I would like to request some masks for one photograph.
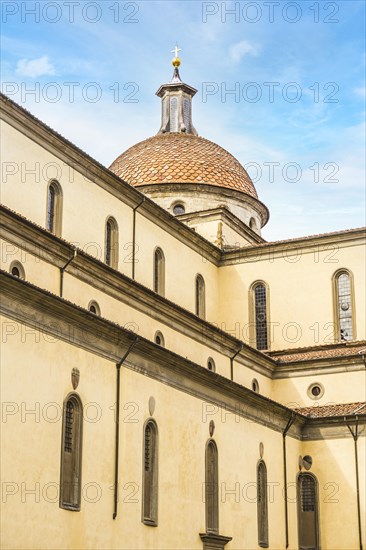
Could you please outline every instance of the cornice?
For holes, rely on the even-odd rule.
[[[244,238],[248,239],[253,244],[263,243],[265,240],[251,229],[243,222],[234,216],[227,208],[223,207],[221,208],[217,208],[182,214],[177,216],[179,220],[185,223],[189,221],[197,223],[203,220],[206,221],[214,221],[219,220],[224,222],[229,227]]]
[[[275,361],[261,352],[244,343],[210,323],[198,317],[193,313],[185,309],[120,272],[111,268],[101,261],[77,249],[77,256],[67,269],[67,273],[139,311],[161,323],[215,350],[229,359],[242,347],[242,351],[236,358],[236,362],[246,367],[249,363],[255,371],[271,378],[275,365]],[[40,227],[18,214],[0,205],[0,236],[48,263],[60,268],[73,256],[75,248],[71,244]]]
[[[357,365],[357,357],[339,356],[283,363],[275,358],[276,351],[267,355],[244,343],[210,323],[199,318],[191,312],[168,300],[127,276],[109,267],[105,263],[90,256],[79,249],[77,256],[68,268],[67,273],[158,321],[210,348],[229,358],[242,348],[235,359],[234,376],[240,366],[249,368],[269,378],[277,379],[295,376],[309,376],[313,374],[326,374],[364,369],[362,364]],[[59,268],[63,266],[73,256],[75,248],[69,243],[7,208],[0,205],[0,236],[38,258]]]
[[[279,433],[284,429],[290,417],[295,415],[295,421],[289,435],[299,439],[304,418],[286,407],[248,389],[186,359],[140,336],[123,367],[160,381],[208,403],[224,408],[227,413],[231,413],[237,417],[261,424]],[[3,315],[19,323],[24,324],[49,335],[54,339],[66,342],[107,359],[114,363],[118,362],[128,346],[136,339],[136,334],[112,322],[97,316],[82,308],[1,270],[0,279],[2,290],[2,298],[0,310]]]
[[[306,421],[303,426],[301,439],[304,441],[310,441],[336,439],[352,438],[352,435],[346,423],[354,427],[357,420],[359,428],[361,428],[358,432],[359,437],[366,437],[366,414],[362,415],[349,415],[340,417],[310,418],[306,417]]]
[[[303,253],[314,253],[327,252],[331,255],[334,251],[338,250],[340,246],[345,247],[366,245],[366,228],[358,228],[338,232],[286,240],[274,242],[266,242],[262,244],[234,248],[231,250],[223,250],[221,258],[220,267],[255,261],[268,261],[272,262],[276,259],[281,258],[287,258],[292,251],[294,254]]]
[[[284,406],[218,374],[210,371],[140,336],[136,339],[136,334],[106,319],[99,317],[76,305],[1,270],[0,279],[2,290],[1,313],[14,321],[31,327],[57,340],[66,342],[111,361],[111,367],[118,362],[132,342],[136,341],[128,359],[122,366],[154,379],[195,397],[206,403],[225,409],[225,414],[233,413],[236,423],[242,419],[260,424],[278,433],[282,433],[290,418],[295,419],[287,435],[293,438],[305,441],[348,437],[346,420],[351,425],[358,419],[359,426],[366,424],[366,415],[349,415],[345,417],[311,418],[303,416]],[[364,428],[359,435],[366,434]]]

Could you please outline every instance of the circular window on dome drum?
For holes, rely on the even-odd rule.
[[[307,392],[308,395],[311,399],[316,400],[321,398],[324,394],[324,388],[322,384],[315,382],[308,387]]]
[[[183,204],[182,203],[178,203],[174,205],[173,210],[174,215],[178,215],[186,213],[185,212],[185,208]]]

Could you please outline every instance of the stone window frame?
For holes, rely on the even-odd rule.
[[[91,300],[88,305],[88,310],[95,315],[100,316],[101,316],[101,310],[99,305],[95,300]],[[96,311],[92,311],[92,308],[96,309],[94,310]]]
[[[47,196],[46,219],[46,229],[57,236],[61,238],[62,228],[63,198],[63,193],[62,188],[58,180],[54,179],[49,181],[47,188]]]
[[[114,269],[118,269],[119,251],[119,232],[118,225],[116,219],[112,216],[108,216],[105,223],[105,249],[104,260],[107,265]]]
[[[356,330],[356,308],[355,304],[354,281],[354,277],[352,271],[347,268],[340,268],[333,274],[332,279],[333,305],[334,333],[334,341],[337,342],[348,341],[341,339],[341,333],[339,303],[339,287],[338,285],[339,277],[344,274],[348,275],[350,287],[352,324],[352,337],[349,341],[357,339]]]
[[[72,392],[67,395],[63,403],[62,435],[61,446],[60,481],[60,486],[59,507],[66,510],[75,511],[80,511],[81,507],[81,490],[82,468],[82,447],[83,425],[83,408],[82,401],[78,393]],[[68,444],[67,427],[67,412],[69,403],[73,404],[74,415],[73,426],[75,426],[72,435],[72,450],[70,451],[65,448]],[[73,493],[73,498],[67,498],[71,493],[70,486],[74,487]]]
[[[207,533],[219,534],[219,483],[218,460],[218,450],[217,445],[214,439],[210,438],[206,443],[205,454],[205,510],[206,532]]]
[[[158,345],[162,347],[165,347],[165,340],[164,336],[161,331],[157,330],[154,336],[154,342]],[[160,338],[160,342],[157,341],[158,338]]]
[[[157,527],[158,525],[158,443],[159,439],[158,434],[158,427],[156,422],[153,418],[149,418],[144,422],[143,433],[142,476],[142,502],[141,519],[142,523],[148,526]],[[147,430],[151,429],[151,438],[149,443],[151,452],[147,453]],[[149,457],[151,457],[151,462],[149,466],[149,470],[147,469]]]
[[[164,297],[165,295],[165,256],[163,250],[159,247],[154,248],[153,263],[153,290],[158,294]]]
[[[25,271],[23,266],[21,262],[17,260],[13,260],[15,261],[12,261],[9,267],[9,273],[15,277],[25,280]],[[19,274],[13,273],[13,270],[17,270]]]
[[[299,548],[301,548],[301,515],[303,503],[301,487],[301,480],[306,477],[311,478],[314,483],[314,507],[315,519],[316,541],[316,545],[314,550],[320,550],[320,537],[319,514],[319,483],[317,477],[313,473],[306,471],[307,472],[302,471],[297,474],[296,483],[297,509],[298,538]]]
[[[258,541],[258,545],[262,548],[269,548],[268,517],[268,502],[267,479],[267,469],[265,461],[262,459],[257,462],[257,519]]]
[[[261,351],[269,351],[271,348],[270,333],[269,329],[270,325],[270,294],[269,285],[263,280],[255,280],[251,285],[249,289],[249,329],[250,345]],[[257,342],[258,341],[257,334],[256,309],[257,309],[256,298],[256,290],[259,286],[263,286],[265,290],[266,306],[266,339],[267,347],[259,348]]]
[[[196,274],[195,281],[195,314],[202,319],[206,319],[206,286],[204,278],[201,274]]]
[[[207,367],[210,372],[216,372],[216,365],[214,359],[211,357],[209,357],[207,361]],[[210,366],[211,364],[211,368]]]

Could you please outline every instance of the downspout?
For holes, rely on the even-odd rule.
[[[230,358],[230,378],[233,382],[234,378],[234,361],[237,356],[243,349],[244,345],[242,343],[241,346],[239,350]]]
[[[360,500],[359,481],[359,477],[358,454],[358,448],[357,444],[358,438],[358,416],[356,416],[356,420],[355,431],[353,431],[345,416],[344,418],[345,422],[353,438],[354,442],[355,463],[356,477],[357,506],[358,525],[359,543],[359,549],[361,550],[363,549],[362,540],[361,516],[360,507]]]
[[[289,545],[288,521],[288,511],[287,488],[287,471],[286,448],[286,436],[295,419],[295,415],[293,411],[290,419],[289,419],[285,428],[282,434],[283,438],[283,455],[284,477],[284,491],[285,513],[285,531],[286,543],[285,548],[287,549]]]
[[[77,251],[78,250],[74,249],[74,253],[73,255],[67,262],[64,266],[60,268],[60,297],[63,297],[63,287],[64,277],[64,273],[66,269],[75,258],[76,258],[77,254]]]
[[[135,277],[136,249],[136,212],[138,208],[142,205],[145,200],[144,196],[141,201],[137,206],[133,208],[133,226],[132,247],[132,278],[134,281]]]
[[[130,345],[127,351],[118,363],[116,363],[116,371],[117,375],[116,388],[116,399],[115,438],[115,470],[114,493],[114,506],[113,519],[116,519],[117,515],[118,499],[118,476],[119,454],[119,422],[120,400],[120,369],[122,365],[136,343],[137,343],[139,339],[137,336],[134,341]]]

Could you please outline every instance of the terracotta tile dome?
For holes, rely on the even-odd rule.
[[[176,183],[183,184],[187,183],[211,185],[233,189],[247,194],[258,199],[255,188],[247,172],[237,160],[228,152],[218,145],[204,138],[189,133],[166,133],[157,135],[136,144],[120,155],[111,165],[109,169],[128,183],[136,187],[146,185]]]

